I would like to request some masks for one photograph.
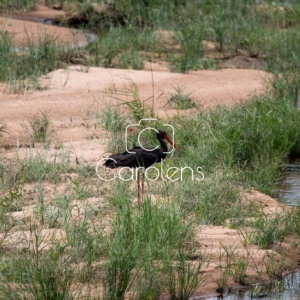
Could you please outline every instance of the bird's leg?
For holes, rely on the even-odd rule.
[[[138,187],[138,203],[140,203],[140,191],[139,178],[139,171],[138,173],[137,183]]]
[[[143,169],[142,182],[142,203],[144,199],[144,196],[143,198],[144,195],[144,179],[145,173],[144,175],[144,171]]]

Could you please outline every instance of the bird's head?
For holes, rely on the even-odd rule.
[[[166,132],[163,130],[158,130],[157,137],[160,138],[167,140],[168,142],[178,150],[178,148],[171,140],[168,136]]]

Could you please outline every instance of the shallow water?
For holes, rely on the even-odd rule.
[[[295,159],[291,160],[287,165],[286,163],[286,169],[283,174],[281,180],[276,184],[275,189],[275,199],[288,205],[294,206],[297,205],[298,201],[300,202],[300,159],[298,158],[299,159]]]
[[[256,294],[251,295],[251,290],[241,290],[234,292],[229,295],[225,295],[217,297],[209,297],[204,299],[207,300],[249,300],[254,299],[275,300],[273,299],[280,300],[300,300],[300,272],[298,272],[293,275],[294,276],[290,275],[283,279],[283,286],[282,284],[283,289],[281,291],[273,292],[262,290]]]

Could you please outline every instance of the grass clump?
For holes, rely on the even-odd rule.
[[[291,222],[293,229],[299,238],[300,236],[300,205],[299,202],[295,208],[294,206]]]
[[[175,93],[172,93],[169,99],[168,98],[168,102],[171,107],[171,108],[182,109],[187,109],[191,108],[196,107],[196,104],[190,96],[192,92],[184,93],[184,86],[181,87],[179,86],[176,87],[173,87],[175,91]]]
[[[38,2],[37,0],[12,0],[14,1],[8,0],[0,0],[0,10],[3,11],[10,11],[19,9],[25,12],[31,10],[37,6]]]
[[[13,263],[17,264],[15,269],[6,270],[5,276],[2,276],[2,283],[0,289],[0,296],[4,299],[42,299],[53,300],[51,299],[66,300],[73,299],[77,292],[71,286],[74,276],[74,270],[69,266],[68,260],[64,260],[54,249],[50,249],[53,251],[43,255],[39,258],[32,259],[31,257],[22,255]],[[16,260],[15,256],[12,260]]]
[[[68,154],[60,155],[59,159],[57,154],[55,155],[52,160],[48,160],[47,156],[48,156],[46,151],[44,154],[40,154],[34,155],[29,153],[25,160],[19,160],[19,165],[18,169],[13,170],[16,175],[15,179],[20,181],[29,183],[34,182],[38,182],[43,180],[47,180],[51,181],[56,182],[60,181],[60,174],[68,173],[72,170],[71,165],[70,157]],[[57,160],[60,159],[60,161]]]
[[[204,260],[202,252],[199,258],[194,262],[189,261],[189,253],[186,251],[182,251],[180,248],[178,252],[178,257],[175,258],[175,262],[173,261],[168,263],[167,268],[167,290],[172,300],[188,300],[195,292],[200,286],[204,284],[206,279],[207,279],[208,275],[201,275],[201,269],[208,263]]]
[[[108,151],[112,152],[115,151],[122,151],[123,147],[125,147],[124,137],[126,125],[125,126],[127,118],[128,120],[128,116],[126,113],[125,115],[118,109],[113,109],[110,107],[103,111],[103,112],[101,116],[101,120],[100,123],[104,124],[105,129],[109,131],[112,135],[108,146]]]
[[[268,38],[267,49],[269,53],[269,56],[267,60],[267,70],[273,73],[276,79],[271,82],[272,86],[275,91],[279,97],[289,98],[296,106],[298,100],[300,88],[300,79],[299,75],[297,71],[300,65],[299,46],[300,36],[297,30],[291,29],[282,34],[281,32],[277,32],[272,35]]]
[[[113,109],[110,107],[103,111],[101,118],[102,123],[103,122],[105,129],[114,133],[117,132],[126,130],[124,125],[127,118],[127,116],[123,116],[121,112],[119,110]]]
[[[249,262],[249,258],[246,256],[241,257],[243,258],[239,258],[235,261],[234,268],[234,273],[233,277],[235,281],[236,282],[242,285],[244,285],[246,284],[247,270]]]
[[[10,87],[10,91],[14,93],[24,89],[29,89],[36,86],[38,81],[38,77],[57,68],[58,64],[57,55],[57,48],[54,37],[52,38],[47,35],[43,37],[40,36],[38,46],[35,48],[29,36],[26,45],[26,51],[19,52],[17,48],[15,47],[12,36],[5,32],[1,32],[0,37],[1,63],[2,67],[0,73],[0,81],[6,81]]]
[[[252,221],[251,227],[255,229],[254,237],[253,239],[255,244],[257,244],[260,249],[266,249],[269,245],[274,244],[278,241],[278,242],[282,242],[284,238],[290,231],[290,226],[288,220],[290,216],[285,216],[285,214],[276,214],[270,218],[270,217],[265,214],[261,214],[253,223]]]
[[[175,36],[175,40],[180,46],[181,54],[173,57],[171,61],[171,69],[177,72],[186,73],[187,71],[197,69],[202,58],[204,54],[204,47],[202,43],[205,35],[205,25],[198,19],[188,21],[185,19],[176,24]]]
[[[218,9],[216,9],[216,13],[212,15],[213,21],[212,21],[215,38],[216,43],[216,47],[220,53],[223,51],[226,40],[226,36],[228,29],[228,22],[226,22],[227,14],[226,10],[222,7],[218,7]]]
[[[79,61],[88,65],[87,60],[80,49],[75,47],[66,47],[58,45],[55,37],[50,36],[46,33],[39,33],[37,38],[38,42],[35,46],[33,42],[33,37],[28,34],[22,47],[15,45],[13,38],[8,32],[0,32],[0,50],[1,54],[0,61],[2,67],[0,71],[0,82],[6,82],[5,92],[10,93],[17,93],[35,89],[39,90],[48,88],[49,82],[40,78],[43,75],[66,65],[76,63]]]
[[[0,137],[1,137],[3,133],[7,133],[7,126],[0,118]]]
[[[49,127],[51,124],[50,118],[49,111],[44,111],[40,110],[38,115],[36,114],[29,118],[27,120],[30,126],[31,130],[28,129],[26,125],[24,125],[24,126],[32,137],[33,137],[34,141],[39,143],[41,142],[43,143],[47,141],[49,134]]]
[[[154,100],[153,96],[152,96],[147,99],[141,99],[139,92],[139,88],[138,87],[132,80],[128,79],[128,85],[123,91],[115,93],[115,94],[111,96],[118,101],[122,105],[124,105],[128,107],[134,122],[141,122],[139,121],[145,118],[153,117],[154,113]],[[145,103],[149,101],[152,100],[152,102],[150,105],[150,109],[149,106]],[[126,100],[123,99],[125,98]]]
[[[0,207],[6,212],[10,212],[19,211],[21,208],[21,196],[22,198],[21,189],[21,183],[20,183],[13,188],[15,189],[10,190],[8,193],[3,196],[0,203]]]
[[[182,181],[182,185],[178,186],[175,193],[177,202],[180,204],[181,208],[190,213],[193,213],[202,224],[223,225],[228,218],[230,223],[229,222],[231,228],[236,228],[244,225],[244,220],[247,216],[255,214],[255,208],[249,204],[242,204],[240,193],[240,191],[235,184],[235,174],[223,174],[219,172],[209,173],[204,172],[205,178],[202,182],[193,181],[188,177]]]
[[[200,284],[201,280],[198,272],[201,268],[200,260],[197,268],[190,267],[184,263],[186,257],[178,250],[183,248],[193,238],[193,228],[191,222],[184,222],[180,213],[174,204],[169,207],[162,205],[161,207],[151,204],[150,198],[146,198],[143,205],[136,212],[130,208],[129,191],[122,183],[123,189],[115,188],[115,194],[111,200],[117,212],[116,217],[112,220],[112,232],[107,241],[107,259],[104,269],[104,298],[115,299],[124,299],[131,289],[139,298],[146,293],[156,298],[161,293],[164,285],[164,274],[170,275],[175,269],[170,273],[170,258],[181,257],[181,264],[179,268],[182,276],[188,275],[187,281],[184,286],[180,286],[181,282],[172,280],[170,283],[178,291],[191,293]],[[183,290],[187,287],[187,291]]]
[[[118,55],[118,66],[123,69],[132,69],[139,70],[143,69],[144,63],[144,59],[140,55],[138,52],[130,51],[130,52]]]

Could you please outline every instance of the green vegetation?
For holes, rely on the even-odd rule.
[[[70,54],[66,48],[58,48],[54,38],[49,37],[47,34],[39,36],[37,48],[34,46],[32,39],[28,36],[24,49],[15,47],[12,36],[5,32],[0,32],[0,40],[1,62],[0,81],[4,81],[7,85],[5,91],[11,93],[15,93],[26,90],[35,89],[44,89],[48,86],[43,86],[39,78],[42,75],[52,71],[62,66],[61,61],[57,58],[62,57],[67,61]],[[75,49],[72,53],[73,57],[77,55]]]
[[[247,184],[269,194],[272,184],[278,175],[278,171],[284,162],[284,160],[290,153],[299,154],[300,138],[299,126],[300,118],[292,99],[283,98],[273,95],[267,96],[254,97],[252,101],[232,108],[219,107],[215,110],[197,112],[193,118],[187,117],[178,118],[175,124],[177,131],[181,136],[184,148],[177,154],[182,155],[181,161],[189,165],[204,165],[206,173],[216,169],[216,165],[224,165],[232,170],[238,170],[235,178],[242,184]]]
[[[0,10],[3,11],[7,11],[20,9],[22,11],[28,11],[32,9],[37,5],[38,1],[39,0],[0,0]]]
[[[189,92],[185,93],[184,90],[184,85],[183,87],[177,86],[178,87],[173,87],[175,91],[175,93],[171,94],[169,100],[168,98],[169,106],[170,104],[171,108],[182,109],[187,109],[191,108],[196,107],[196,104],[190,96],[193,93]]]
[[[101,117],[101,119],[105,127],[105,129],[114,132],[118,132],[124,129],[124,125],[126,120],[126,116],[122,116],[121,112],[120,111],[114,110],[109,107],[104,111]]]
[[[295,1],[289,1],[290,5],[285,6],[275,5],[268,1],[263,1],[259,4],[252,0],[243,1],[229,0],[221,0],[216,4],[209,0],[178,1],[173,0],[161,1],[139,1],[130,5],[125,0],[115,0],[110,2],[110,7],[100,1],[72,1],[66,0],[52,1],[45,1],[50,7],[57,3],[72,16],[80,16],[70,23],[67,18],[58,21],[80,28],[92,29],[97,35],[96,39],[84,48],[76,48],[58,46],[53,38],[44,35],[40,35],[38,47],[34,47],[30,38],[24,45],[24,50],[16,48],[11,37],[6,33],[2,33],[0,38],[1,64],[0,81],[7,81],[10,87],[9,92],[17,92],[18,90],[43,88],[39,83],[38,78],[43,74],[70,64],[82,64],[87,66],[112,67],[134,69],[142,69],[145,61],[155,62],[163,60],[169,62],[169,69],[176,72],[186,72],[190,70],[215,68],[222,67],[229,57],[240,55],[257,58],[266,62],[269,69],[282,64],[274,64],[280,55],[292,58],[292,53],[298,54],[297,30],[300,5]],[[29,4],[33,6],[35,2],[13,0],[2,4],[5,9],[14,8],[26,8]],[[207,41],[214,42],[216,49],[214,55],[204,47]],[[287,44],[285,50],[278,56],[277,50],[282,47],[278,45],[281,41]]]
[[[6,131],[7,125],[6,124],[1,121],[3,120],[0,120],[0,138],[3,132],[4,134]]]
[[[40,110],[40,114],[37,114],[27,119],[28,122],[30,126],[30,128],[25,124],[24,126],[26,129],[29,136],[32,136],[35,142],[46,142],[48,137],[49,133],[48,129],[51,124],[49,113],[49,112]]]

